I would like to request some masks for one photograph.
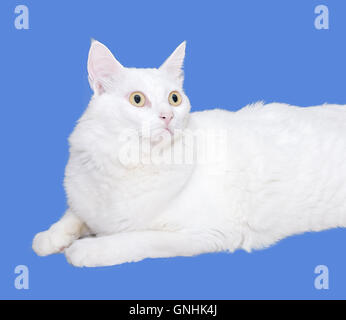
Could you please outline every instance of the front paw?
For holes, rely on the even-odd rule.
[[[120,250],[113,245],[96,238],[87,238],[85,239],[77,240],[69,247],[65,249],[65,255],[68,262],[73,265],[77,267],[94,267],[109,266],[121,264],[126,262],[130,262],[126,256],[120,254]]]
[[[66,247],[70,246],[75,239],[75,235],[63,233],[55,230],[46,230],[48,231],[41,232],[36,235],[33,240],[32,247],[36,254],[40,256],[44,256],[56,253],[62,252]]]
[[[95,267],[100,265],[97,260],[97,253],[93,247],[89,242],[88,239],[83,239],[74,242],[71,246],[65,249],[65,255],[68,262],[74,266],[79,267]]]

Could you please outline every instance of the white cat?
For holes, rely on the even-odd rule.
[[[64,251],[68,261],[76,266],[105,266],[137,261],[148,258],[187,256],[210,252],[259,249],[266,247],[287,236],[299,233],[346,226],[346,106],[328,105],[304,108],[275,103],[264,105],[260,103],[248,106],[236,112],[217,110],[190,113],[190,103],[183,90],[183,74],[182,69],[185,52],[185,42],[180,45],[159,69],[139,69],[123,67],[102,43],[93,40],[89,54],[88,65],[89,81],[95,94],[70,137],[70,158],[66,167],[65,184],[69,208],[63,217],[46,231],[37,234],[33,241],[33,248],[37,254],[42,256]],[[222,140],[223,152],[212,161],[179,161],[152,163],[148,150],[143,152],[143,161],[125,162],[129,152],[148,142],[150,148],[160,146],[161,155],[169,153],[177,146],[187,147],[184,152],[180,147],[177,152],[179,159],[201,141],[204,132],[220,132],[224,133],[203,151],[207,156],[215,154],[215,144]],[[126,130],[137,133],[141,143],[124,140]],[[199,132],[189,146],[184,132]],[[125,141],[131,148],[124,151]],[[145,123],[150,130],[142,130]]]

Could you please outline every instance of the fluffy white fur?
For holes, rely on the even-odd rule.
[[[187,256],[210,252],[260,249],[268,246],[287,236],[304,232],[346,226],[346,106],[328,105],[303,108],[278,103],[250,105],[236,112],[217,110],[190,113],[190,103],[183,91],[183,77],[182,68],[186,43],[181,44],[159,69],[136,69],[123,67],[101,43],[94,41],[91,46],[88,64],[89,80],[95,94],[70,137],[70,158],[66,167],[65,184],[69,208],[63,217],[47,230],[36,235],[33,242],[33,248],[37,254],[42,256],[64,251],[68,261],[76,266],[105,266],[137,261],[147,258]],[[144,122],[150,124],[152,136],[144,137],[154,144],[156,135],[176,129],[188,130],[228,130],[226,166],[213,163],[124,165],[119,160],[119,135],[126,129],[140,130]],[[147,98],[146,106],[139,108],[129,104],[129,94],[140,90]],[[167,97],[173,89],[181,93],[183,103],[177,107],[170,106]],[[167,129],[162,113],[174,116]],[[173,135],[175,144],[182,137]],[[173,145],[167,144],[164,150],[169,150]]]

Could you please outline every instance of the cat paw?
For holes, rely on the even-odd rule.
[[[79,267],[95,267],[110,266],[120,264],[126,262],[126,259],[121,259],[118,252],[113,248],[109,248],[107,245],[100,241],[96,241],[92,238],[87,238],[85,239],[77,240],[69,247],[65,249],[65,255],[68,262],[74,266]]]
[[[32,247],[36,254],[40,256],[44,256],[56,253],[62,252],[66,247],[70,246],[73,241],[75,240],[75,236],[71,234],[68,234],[56,231],[48,230],[36,234],[33,240]]]
[[[97,257],[98,253],[94,250],[93,246],[88,244],[88,239],[82,239],[84,240],[79,240],[75,242],[69,247],[65,249],[65,255],[68,262],[74,266],[79,267],[92,267],[101,266],[97,260]]]

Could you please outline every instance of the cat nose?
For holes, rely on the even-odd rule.
[[[173,118],[174,116],[173,112],[164,112],[166,113],[161,113],[159,117],[164,121],[167,126]]]

